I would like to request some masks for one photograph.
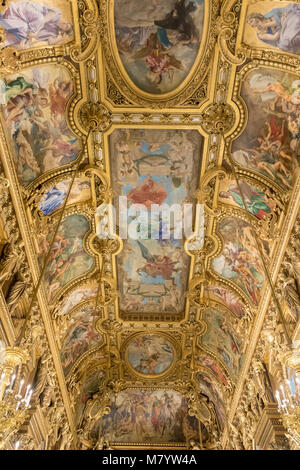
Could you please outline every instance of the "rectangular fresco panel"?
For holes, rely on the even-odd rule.
[[[111,411],[108,415],[104,415],[102,419],[103,435],[108,442],[157,444],[168,443],[186,443],[190,438],[199,441],[199,427],[197,419],[188,415],[187,400],[178,393],[171,390],[146,390],[130,389],[117,394],[111,406]]]
[[[124,239],[124,247],[117,259],[121,310],[127,312],[135,312],[156,313],[161,312],[180,313],[184,311],[185,301],[184,294],[186,290],[190,258],[184,251],[184,238],[179,239],[176,232],[179,221],[176,215],[169,225],[159,215],[156,220],[157,224],[150,224],[150,212],[153,204],[178,205],[180,212],[178,217],[182,218],[182,210],[184,203],[192,203],[194,193],[198,185],[201,155],[202,138],[197,131],[167,130],[115,130],[110,138],[110,145],[113,189],[116,195],[127,196],[128,212],[127,220],[129,225],[135,223],[137,236]],[[143,204],[144,208],[140,213],[149,219],[145,221],[130,213],[133,204]],[[115,204],[118,209],[118,198],[115,198]],[[168,239],[168,228],[170,224],[170,231]]]
[[[257,46],[261,48],[275,48],[285,52],[296,54],[300,54],[300,5],[294,2],[274,1],[265,1],[255,2],[255,3],[249,6],[247,12],[247,21],[244,32],[244,42],[250,46]]]
[[[18,49],[25,49],[65,43],[73,40],[73,21],[70,2],[66,0],[15,0],[11,1],[2,2],[0,21],[0,27],[4,28],[5,38],[4,46],[12,46]]]

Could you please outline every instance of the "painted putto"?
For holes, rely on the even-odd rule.
[[[128,238],[123,240],[124,246],[121,254],[117,257],[118,267],[118,282],[121,295],[120,299],[122,312],[166,312],[183,313],[185,304],[184,293],[186,289],[189,261],[189,257],[184,251],[183,231],[181,230],[185,204],[193,202],[192,196],[198,184],[202,137],[197,131],[165,130],[140,130],[115,130],[110,137],[112,180],[113,189],[116,195],[127,197],[127,210]],[[169,208],[173,206],[176,210],[171,215],[169,224],[162,215],[161,208],[163,204]],[[119,212],[119,199],[118,196],[114,202]],[[135,213],[134,207],[139,207],[139,214]],[[153,209],[154,205],[158,208],[156,213]],[[117,215],[117,225],[121,223]]]
[[[118,50],[122,62],[129,76],[137,87],[146,92],[157,94],[167,93],[178,87],[188,75],[197,57],[202,37],[204,18],[204,0],[114,0],[115,31]]]
[[[170,341],[166,337],[152,334],[146,335],[138,335],[128,344],[126,354],[129,363],[135,371],[143,375],[148,376],[146,375],[153,376],[158,375],[167,371],[173,362],[174,358],[174,349]]]

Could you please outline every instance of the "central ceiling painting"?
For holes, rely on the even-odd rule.
[[[118,196],[126,197],[127,207],[128,238],[123,240],[123,249],[118,258],[117,267],[121,310],[126,313],[156,313],[183,314],[185,305],[185,293],[187,286],[190,257],[185,253],[182,230],[178,230],[181,224],[184,204],[193,202],[193,195],[198,185],[201,157],[202,137],[196,130],[175,130],[135,129],[129,130],[117,129],[110,136],[111,169],[114,193]],[[153,213],[153,205],[178,208],[171,215],[169,226],[161,212]],[[139,207],[143,205],[138,215],[132,211],[133,207]],[[114,203],[119,213],[119,197],[116,197]],[[136,234],[131,234],[130,229],[134,223]],[[119,216],[116,223],[120,223]]]
[[[115,0],[114,16],[116,41],[120,57],[127,73],[136,86],[146,92],[154,94],[161,94],[170,92],[177,88],[186,79],[194,64],[198,54],[203,32],[204,16],[204,0],[156,0],[151,1],[145,0]]]

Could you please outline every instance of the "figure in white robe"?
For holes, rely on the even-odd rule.
[[[73,29],[71,24],[63,21],[61,11],[56,8],[50,7],[44,4],[25,0],[10,2],[4,13],[0,15],[0,25],[4,28],[6,37],[5,44],[7,46],[13,45],[20,48],[28,48],[33,46],[34,42],[45,42],[49,44],[54,44],[62,41],[68,36],[72,34]]]

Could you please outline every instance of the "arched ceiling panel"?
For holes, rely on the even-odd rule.
[[[69,72],[66,68],[56,64],[31,67],[21,72],[5,78],[3,85],[3,99],[5,103],[3,115],[5,126],[14,148],[14,161],[19,181],[25,187],[46,172],[68,164],[77,159],[81,147],[80,140],[70,129],[66,121],[67,104],[74,90],[74,86]]]
[[[260,255],[256,245],[250,224],[234,217],[222,219],[219,225],[219,232],[224,242],[224,249],[221,255],[213,260],[213,267],[216,272],[236,285],[248,296],[254,305],[258,305],[260,300],[260,292],[265,280],[265,276],[262,262],[260,260]],[[266,242],[263,244],[264,254],[269,257],[269,248]]]

